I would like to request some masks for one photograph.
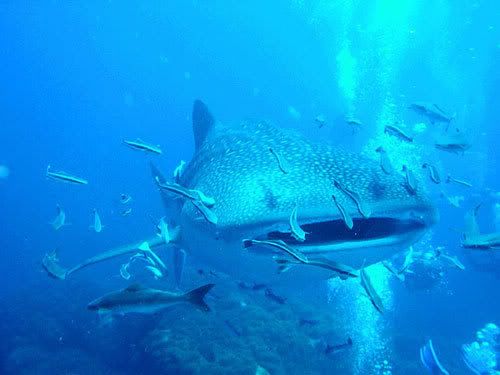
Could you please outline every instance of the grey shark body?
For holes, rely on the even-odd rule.
[[[416,241],[436,220],[436,211],[419,187],[413,195],[408,193],[401,176],[384,174],[376,161],[324,144],[314,144],[295,132],[274,127],[264,122],[245,122],[230,126],[217,123],[202,102],[196,101],[193,110],[193,127],[196,151],[181,177],[180,184],[187,188],[199,190],[214,198],[216,203],[211,209],[218,218],[217,225],[210,224],[188,201],[181,205],[174,220],[180,225],[182,246],[193,255],[225,271],[239,276],[264,274],[266,270],[275,271],[276,266],[271,256],[260,256],[241,250],[241,239],[282,240],[306,254],[317,254],[359,268],[365,260],[367,265],[383,260]],[[331,198],[336,193],[335,180],[354,192],[371,213],[369,218],[361,215],[355,202],[344,194],[337,194],[339,202],[353,220],[353,227],[349,230]],[[308,234],[304,242],[293,239],[289,224],[289,215],[296,205],[301,206],[300,225]],[[287,167],[287,174],[283,172],[269,149],[273,150]]]
[[[209,308],[204,301],[204,297],[212,288],[215,284],[208,284],[186,293],[176,293],[155,289],[143,287],[137,284],[134,284],[124,289],[109,293],[99,298],[88,304],[88,309],[102,313],[122,314],[129,313],[136,313],[151,314],[174,305],[185,303],[189,303],[194,305],[205,311],[209,311]]]

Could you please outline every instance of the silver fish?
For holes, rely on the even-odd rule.
[[[387,125],[384,129],[384,133],[395,137],[405,142],[411,143],[413,142],[413,138],[404,133],[403,131],[395,126],[391,125]]]
[[[351,216],[342,205],[338,200],[335,195],[332,194],[332,198],[334,201],[338,209],[345,224],[350,231],[352,229],[354,224],[353,220]]]
[[[306,237],[306,233],[299,225],[297,219],[297,206],[295,206],[291,213],[289,223],[290,223],[291,233],[292,237],[301,242],[305,241]]]
[[[94,230],[96,233],[100,233],[102,231],[103,227],[100,217],[96,209],[93,210],[94,214],[94,223],[90,228]]]
[[[51,179],[81,185],[87,185],[88,181],[85,179],[70,174],[62,171],[58,171],[54,172],[50,171],[51,166],[49,164],[46,171],[46,176]]]
[[[57,215],[51,223],[50,223],[55,230],[59,230],[61,228],[66,225],[65,219],[66,221],[66,215],[63,209],[58,205],[57,206]]]
[[[429,170],[429,174],[430,178],[433,182],[437,184],[441,183],[441,179],[438,171],[436,167],[430,164],[426,163],[425,162],[422,166],[422,168],[426,168]]]
[[[454,178],[449,175],[447,177],[446,183],[454,183],[467,187],[472,187],[472,184],[466,181]]]
[[[288,172],[284,167],[280,155],[275,152],[272,148],[269,148],[270,153],[276,158],[278,165],[281,171],[285,174],[289,173]]]
[[[389,174],[389,175],[393,173],[394,169],[385,149],[381,146],[375,150],[380,156],[380,166],[383,171],[387,174]]]
[[[366,291],[367,295],[372,303],[372,304],[379,312],[383,314],[385,310],[382,301],[380,297],[373,286],[369,277],[363,266],[360,271],[360,278],[361,284],[365,291]]]
[[[122,142],[128,146],[133,149],[137,150],[151,153],[161,155],[162,151],[159,145],[152,145],[145,142],[140,139],[136,139],[138,140],[132,141],[125,140]]]
[[[405,174],[405,186],[409,192],[409,193],[413,195],[416,194],[417,189],[416,188],[416,183],[417,185],[416,179],[412,171],[405,165],[403,165],[402,170]]]
[[[359,213],[366,218],[370,217],[370,212],[367,207],[363,205],[360,197],[359,194],[349,189],[336,180],[334,180],[334,186],[352,199],[356,205]]]
[[[290,247],[284,242],[280,240],[262,240],[248,239],[244,239],[242,242],[243,248],[248,248],[248,247],[257,245],[266,246],[277,249],[284,252],[288,254],[300,262],[307,263],[308,261],[307,257],[299,251]]]

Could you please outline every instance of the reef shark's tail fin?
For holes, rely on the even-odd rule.
[[[465,239],[468,238],[473,237],[480,234],[479,226],[478,225],[477,221],[477,217],[481,204],[479,204],[472,210],[465,215],[465,231],[463,235]]]
[[[195,150],[198,150],[201,146],[209,133],[213,127],[215,123],[214,117],[210,112],[205,104],[200,100],[195,100],[193,107],[192,117],[193,123],[193,130],[195,146]]]
[[[213,288],[215,284],[207,284],[205,285],[188,292],[184,295],[187,300],[191,303],[192,303],[198,307],[202,310],[206,312],[210,311],[209,307],[204,300],[205,295]]]

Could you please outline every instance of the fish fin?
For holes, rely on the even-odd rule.
[[[204,298],[207,293],[213,288],[215,284],[211,283],[207,284],[195,289],[188,292],[184,295],[187,300],[192,303],[198,307],[202,310],[206,312],[210,311],[210,307],[205,303]]]
[[[114,320],[113,315],[110,310],[100,310],[98,311],[99,321],[99,325],[102,326],[107,326],[112,324]]]
[[[195,145],[195,149],[198,150],[201,146],[209,133],[214,126],[215,121],[212,115],[205,104],[200,100],[195,100],[193,107],[192,115],[193,123],[193,130]]]
[[[146,241],[142,243],[141,243],[138,248],[139,250],[147,252],[151,252],[151,249],[148,242]]]
[[[124,291],[131,292],[136,292],[146,288],[143,287],[143,286],[138,283],[135,283],[128,286],[128,287],[124,289]]]
[[[242,242],[242,247],[244,248],[248,248],[254,245],[253,244],[253,243],[251,239],[244,239]]]
[[[280,265],[277,269],[277,273],[280,274],[288,271],[289,269],[290,271],[291,266],[289,265]]]

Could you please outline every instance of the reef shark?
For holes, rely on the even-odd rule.
[[[252,253],[241,248],[242,239],[271,240],[282,240],[307,255],[318,255],[357,268],[384,260],[417,241],[437,219],[436,210],[426,195],[421,183],[411,195],[405,187],[403,177],[397,174],[388,175],[382,171],[376,160],[326,144],[313,143],[297,132],[276,127],[263,121],[248,121],[230,125],[217,122],[203,102],[196,100],[193,109],[194,155],[178,179],[179,185],[192,191],[201,192],[214,199],[210,208],[198,199],[184,199],[162,187],[166,180],[156,167],[152,166],[153,177],[158,184],[163,203],[169,208],[169,220],[179,228],[170,243],[186,250],[188,254],[214,268],[242,279],[246,277],[252,280],[276,276],[276,263],[267,252]],[[302,207],[296,221],[308,234],[304,241],[295,240],[289,224],[290,214],[297,205]],[[353,219],[352,229],[346,226],[338,205]],[[357,205],[362,204],[371,214],[362,216]],[[128,249],[134,252],[137,246],[117,248],[121,255]],[[353,192],[360,202],[356,203],[343,189]],[[207,220],[207,212],[218,220]],[[342,185],[344,189],[336,188],[335,180]],[[155,240],[150,246],[160,245],[161,241]],[[114,251],[107,251],[110,257]]]

